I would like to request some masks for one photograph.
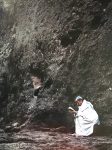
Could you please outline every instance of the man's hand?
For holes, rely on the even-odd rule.
[[[75,111],[72,107],[68,107],[69,112],[74,114],[75,113],[76,115],[77,111]]]

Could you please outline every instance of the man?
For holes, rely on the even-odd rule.
[[[74,118],[75,124],[75,132],[76,136],[89,136],[93,134],[94,126],[95,124],[99,124],[99,118],[97,113],[93,107],[93,105],[89,102],[83,99],[83,98],[79,96],[78,95],[74,101],[78,107],[78,111],[72,110],[71,108],[71,112],[75,113],[74,114],[75,120]]]
[[[34,89],[34,96],[38,96],[38,94],[40,90],[42,87],[42,79],[37,76],[32,75],[31,78]]]
[[[36,97],[39,97],[39,95],[43,96],[42,95],[44,96],[46,92],[46,90],[50,88],[53,82],[51,78],[49,77],[46,78],[44,74],[45,73],[40,72],[42,71],[37,71],[36,73],[36,71],[32,73],[31,76],[32,83],[34,90],[34,95],[33,93],[34,97],[38,98]]]

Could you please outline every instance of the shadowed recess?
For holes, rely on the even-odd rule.
[[[66,33],[60,36],[61,44],[63,47],[67,47],[69,45],[73,45],[76,41],[82,32],[80,29],[75,29],[77,30],[74,29],[69,31],[67,32],[69,33]]]

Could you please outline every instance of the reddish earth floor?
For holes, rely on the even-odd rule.
[[[112,150],[112,139],[109,135],[109,137],[105,136],[101,136],[85,137],[77,137],[73,136],[69,133],[65,133],[54,131],[39,131],[32,129],[24,129],[16,133],[7,133],[9,134],[4,133],[0,133],[0,150]]]

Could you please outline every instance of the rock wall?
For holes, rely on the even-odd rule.
[[[1,74],[7,74],[7,78],[8,98],[6,99],[7,103],[4,107],[7,111],[2,114],[5,120],[11,122],[9,121],[19,120],[20,122],[28,118],[28,110],[32,107],[34,120],[38,120],[52,124],[65,124],[70,122],[70,117],[67,112],[67,107],[72,104],[75,96],[80,95],[89,100],[93,103],[101,118],[101,123],[111,125],[111,120],[112,84],[111,80],[112,70],[111,68],[112,64],[111,60],[112,52],[112,44],[111,40],[112,34],[112,21],[111,17],[112,13],[112,5],[111,0],[61,0],[57,1],[47,0],[1,0],[0,5],[0,58],[0,62]],[[44,83],[51,82],[43,92],[41,97],[36,100],[33,97],[33,89],[30,76],[31,70],[38,70],[38,67],[44,75]]]

